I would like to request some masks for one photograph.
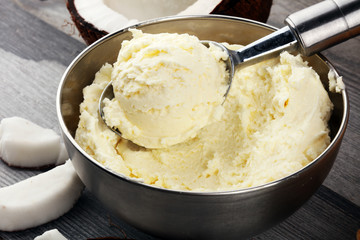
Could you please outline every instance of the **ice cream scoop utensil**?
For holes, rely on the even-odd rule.
[[[227,48],[222,44],[217,42],[204,40],[200,42],[206,46],[212,44],[224,50],[229,56],[225,63],[226,63],[226,67],[229,73],[229,81],[228,79],[229,86],[225,94],[225,100],[229,92],[236,67],[245,67],[262,61],[268,59],[278,56],[280,52],[287,50],[288,51],[292,51],[296,49],[296,45],[297,41],[294,35],[290,30],[289,27],[285,27],[273,33],[250,44],[239,50],[232,50]]]
[[[237,51],[230,50],[221,44],[211,41],[202,41],[203,44],[208,45],[211,43],[223,49],[229,56],[227,63],[227,67],[229,71],[229,87],[225,95],[226,96],[230,89],[235,67],[245,67],[259,62],[268,59],[278,56],[279,53],[285,50],[291,52],[297,50],[305,56],[309,56],[349,39],[360,34],[360,0],[327,0],[314,5],[289,15],[285,20],[286,26],[273,33],[262,38],[244,47]]]
[[[305,56],[309,56],[355,36],[360,34],[360,0],[327,0],[314,5],[289,15],[285,20],[286,26],[236,51],[228,49],[223,45],[219,43],[211,41],[202,41],[203,44],[207,46],[211,43],[221,48],[230,55],[226,63],[229,74],[229,86],[225,94],[226,97],[230,89],[234,73],[236,67],[244,67],[278,56],[280,52],[287,51],[291,52],[297,50]],[[99,109],[100,115],[105,123],[102,100],[106,97],[113,98],[112,87],[110,82],[99,99]],[[112,129],[112,130],[121,135],[120,131]]]

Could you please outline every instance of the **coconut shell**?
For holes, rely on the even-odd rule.
[[[233,16],[245,18],[254,20],[262,22],[266,22],[269,16],[270,11],[272,4],[272,0],[224,0],[215,7],[211,14],[216,14]],[[100,38],[108,34],[108,32],[101,30],[97,29],[93,24],[87,22],[84,18],[80,16],[75,6],[74,1],[76,0],[67,0],[66,2],[67,8],[75,25],[79,31],[81,36],[88,45],[94,42]]]
[[[219,4],[215,8],[211,13],[214,14],[226,15],[240,17],[254,20],[262,22],[266,22],[269,16],[272,4],[272,0],[224,0]]]
[[[74,3],[74,0],[68,0],[66,4],[67,8],[70,13],[72,19],[81,36],[88,45],[89,45],[104,36],[108,34],[108,32],[101,30],[97,29],[93,24],[89,23],[83,18],[79,15]]]

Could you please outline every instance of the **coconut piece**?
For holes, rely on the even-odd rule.
[[[56,167],[48,171],[22,181],[10,186],[0,188],[0,231],[15,231],[22,230],[41,225],[57,218],[69,211],[73,206],[80,196],[84,186],[74,170],[72,163],[68,160],[65,164]]]
[[[60,142],[60,137],[54,130],[43,128],[25,119],[19,117],[3,118],[0,124],[0,158],[10,166],[26,168],[42,168],[62,164],[68,157],[64,144]]]
[[[262,22],[266,22],[269,16],[272,4],[272,0],[254,0],[250,1],[246,0],[241,0],[237,1],[231,0],[223,0],[221,4],[217,5],[211,13],[214,14],[227,15],[241,17],[250,19]]]
[[[109,33],[105,31],[97,29],[94,25],[88,22],[82,17],[78,13],[73,0],[68,0],[67,3],[67,7],[70,13],[72,19],[76,27],[79,31],[81,36],[88,45],[89,45],[107,34]]]
[[[161,17],[173,15],[195,15],[218,14],[235,16],[266,22],[270,12],[272,0],[254,0],[250,1],[246,0],[175,0],[171,1],[167,0],[129,0],[125,1],[111,0],[67,0],[67,6],[73,21],[78,29],[80,34],[88,45],[107,34],[134,24],[140,21]]]
[[[60,143],[60,149],[58,157],[56,161],[55,165],[61,165],[61,164],[65,163],[66,160],[70,158],[69,157],[64,143]]]
[[[34,238],[34,240],[67,240],[67,238],[65,238],[57,229],[53,229],[45,232],[41,235]]]

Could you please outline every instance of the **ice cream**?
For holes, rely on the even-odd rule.
[[[332,104],[316,72],[303,61],[301,57],[284,52],[278,58],[267,61],[236,71],[230,92],[223,106],[224,111],[219,120],[210,122],[200,129],[195,137],[165,148],[155,149],[142,148],[114,134],[99,118],[97,104],[101,91],[111,79],[116,68],[107,63],[97,72],[93,84],[84,89],[84,100],[80,107],[81,116],[75,138],[78,144],[92,157],[107,167],[121,174],[158,187],[172,189],[194,191],[222,191],[238,189],[261,185],[289,175],[304,167],[313,160],[328,146],[330,139],[327,123],[331,114]],[[240,46],[230,46],[234,49]]]
[[[130,41],[124,41],[113,69],[111,77],[115,98],[111,100],[105,100],[104,114],[108,125],[120,130],[124,138],[128,139],[139,145],[149,148],[158,148],[167,147],[195,137],[199,130],[208,124],[219,119],[223,111],[222,103],[224,99],[224,95],[228,86],[228,81],[225,63],[227,56],[220,48],[214,46],[206,47],[196,37],[185,34],[172,34],[168,33],[154,34],[146,34],[139,30],[132,29],[133,37]]]

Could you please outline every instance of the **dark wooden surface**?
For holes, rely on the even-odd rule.
[[[63,0],[0,0],[0,119],[13,116],[20,116],[59,132],[55,108],[55,97],[58,84],[66,67],[78,53],[84,49],[85,45],[72,25]],[[315,195],[301,208],[285,221],[273,228],[252,239],[356,239],[356,234],[360,227],[360,80],[360,38],[359,36],[322,53],[332,62],[343,77],[348,91],[351,107],[349,124],[339,153],[333,169],[324,183]],[[127,239],[157,239],[131,227],[120,219],[114,217],[95,199],[90,192],[85,191],[75,206],[67,213],[58,219],[33,229],[9,233],[0,231],[0,239],[31,239],[47,230],[57,228],[69,239],[82,239],[112,236]],[[291,1],[275,0],[272,9],[268,23],[278,27],[283,26],[283,19],[290,13],[318,2],[317,0],[307,0]],[[10,168],[0,161],[0,188],[9,185],[40,172]]]

